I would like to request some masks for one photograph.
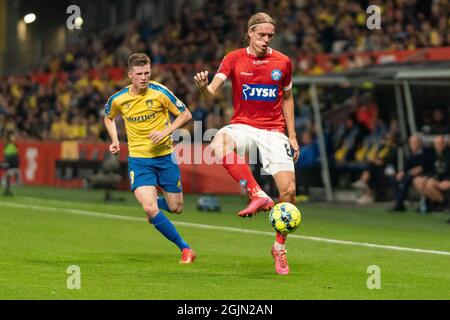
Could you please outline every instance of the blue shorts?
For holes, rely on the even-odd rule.
[[[177,164],[173,162],[171,154],[153,158],[148,158],[128,157],[128,172],[129,174],[131,191],[133,191],[137,188],[143,186],[159,186],[167,192],[176,193],[182,192],[181,180],[181,176],[179,168]]]

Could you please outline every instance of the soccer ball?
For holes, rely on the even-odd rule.
[[[298,228],[301,223],[301,214],[298,208],[292,204],[287,202],[283,202],[275,205],[270,212],[269,216],[269,220],[274,230],[282,234],[288,234],[294,232]]]

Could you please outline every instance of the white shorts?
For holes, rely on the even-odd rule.
[[[256,164],[257,160],[257,151],[259,151],[260,157],[264,171],[272,176],[281,171],[286,171],[295,172],[290,144],[287,136],[282,133],[275,131],[271,131],[255,128],[251,126],[242,124],[231,124],[220,129],[218,133],[224,133],[232,137],[236,144],[237,153],[242,156],[246,153],[248,154],[248,159],[250,164]]]

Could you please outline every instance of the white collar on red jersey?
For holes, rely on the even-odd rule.
[[[272,50],[273,51],[271,47],[268,47],[267,55],[268,54],[272,54]],[[246,50],[247,54],[251,55],[249,48],[250,47],[246,47]]]

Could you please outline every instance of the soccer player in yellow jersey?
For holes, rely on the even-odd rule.
[[[109,147],[110,152],[114,154],[119,153],[120,147],[114,117],[120,113],[125,123],[129,149],[128,168],[132,191],[146,213],[149,222],[169,240],[175,243],[183,253],[180,263],[188,264],[193,262],[196,257],[194,252],[179,234],[175,227],[160,209],[179,214],[183,208],[183,199],[180,172],[178,166],[172,158],[173,146],[171,134],[193,118],[190,112],[186,107],[172,92],[162,85],[154,81],[150,81],[151,71],[150,59],[146,54],[138,53],[130,55],[128,62],[128,75],[131,80],[132,84],[111,96],[105,106],[105,115],[104,122],[112,142]],[[157,186],[163,189],[164,198],[158,198]],[[169,111],[176,119],[171,123],[169,116]]]

